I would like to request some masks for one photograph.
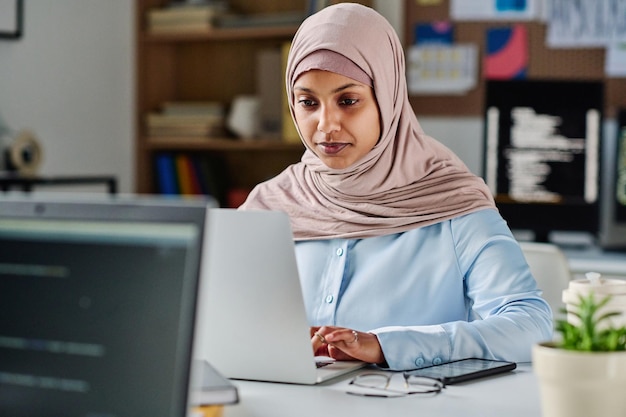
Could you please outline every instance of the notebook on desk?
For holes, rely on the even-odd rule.
[[[3,415],[32,417],[58,415],[73,416],[187,416],[195,311],[201,250],[207,206],[215,206],[210,202],[193,204],[147,200],[59,201],[24,198],[0,199],[0,407]]]
[[[238,211],[231,209],[211,209],[207,217],[206,242],[203,253],[200,294],[199,299],[195,356],[207,360],[228,378],[303,384],[316,384],[339,376],[364,366],[362,362],[340,361],[318,368],[315,361],[298,273],[292,234],[288,217],[284,213],[264,211]]]

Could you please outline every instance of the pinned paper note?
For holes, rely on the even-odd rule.
[[[453,31],[453,27],[451,23],[447,21],[438,21],[430,23],[420,23],[415,26],[415,43],[419,45],[434,44],[444,44],[449,45],[453,43],[454,34]]]
[[[410,94],[444,94],[455,95],[463,94],[477,85],[477,57],[478,53],[476,44],[455,44],[453,45],[427,45],[423,46],[415,45],[408,49],[408,85]]]
[[[453,20],[502,20],[506,19],[527,20],[537,19],[540,15],[541,7],[540,8],[541,0],[450,0],[450,15]]]
[[[605,74],[610,77],[621,78],[626,77],[626,41],[622,42],[616,41],[615,42],[611,42],[607,48],[605,62]]]
[[[548,9],[548,20],[546,38],[547,45],[552,48],[577,48],[606,47],[610,42],[626,40],[626,0],[552,0]]]
[[[527,30],[524,25],[519,24],[511,27],[492,28],[487,30],[487,43],[485,60],[484,65],[484,74],[486,79],[521,79],[526,78],[528,63],[528,39]]]

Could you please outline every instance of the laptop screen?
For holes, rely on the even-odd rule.
[[[148,204],[101,204],[61,203],[37,205],[27,204],[21,214],[0,202],[0,349],[0,408],[3,414],[14,416],[43,416],[56,415],[89,417],[154,416],[184,416],[191,355],[194,313],[204,212],[202,207],[179,207]]]

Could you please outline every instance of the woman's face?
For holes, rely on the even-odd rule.
[[[328,167],[338,169],[349,167],[366,155],[376,144],[380,136],[380,116],[377,102],[372,88],[350,78],[331,72],[319,70],[312,70],[304,73],[297,79],[294,87],[295,119],[304,141],[322,161]]]

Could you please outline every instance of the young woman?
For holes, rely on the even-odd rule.
[[[296,251],[315,352],[341,360],[358,359],[396,370],[412,369],[469,357],[529,362],[532,343],[552,338],[552,314],[532,276],[520,248],[497,209],[483,180],[472,174],[455,154],[422,131],[408,100],[403,49],[392,26],[374,10],[358,4],[342,3],[326,8],[305,20],[294,37],[285,74],[291,112],[306,150],[300,163],[294,164],[274,178],[257,186],[240,209],[280,210],[289,214],[296,242]]]

